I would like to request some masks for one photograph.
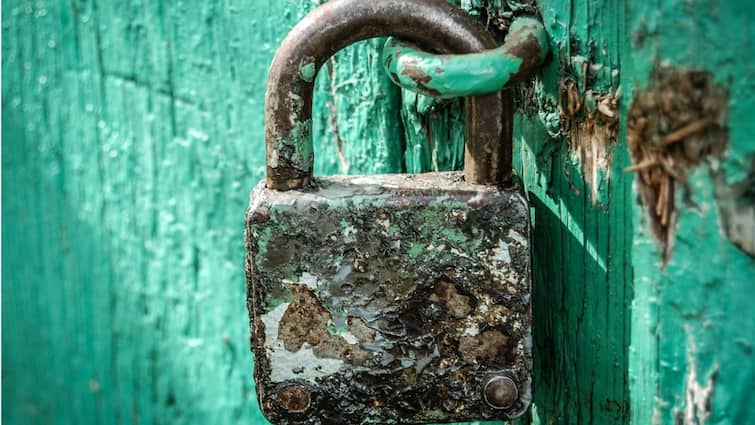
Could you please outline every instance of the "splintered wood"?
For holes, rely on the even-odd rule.
[[[603,93],[597,93],[590,89],[582,90],[578,89],[578,84],[572,80],[568,79],[561,81],[559,88],[560,102],[559,107],[562,129],[568,135],[570,152],[576,155],[582,167],[584,179],[590,189],[592,205],[596,205],[597,201],[601,170],[604,174],[606,182],[609,177],[610,167],[612,156],[609,146],[616,141],[619,121],[617,109],[621,91],[620,87],[613,92]]]
[[[716,85],[710,72],[697,70],[679,70],[668,67],[660,67],[651,75],[648,88],[637,92],[630,107],[627,120],[628,144],[633,164],[625,170],[638,174],[638,187],[641,199],[646,208],[650,230],[662,249],[664,265],[670,258],[678,216],[675,194],[680,186],[687,192],[687,175],[692,168],[700,164],[709,156],[721,154],[726,148],[728,139],[726,110],[728,95],[725,89]]]

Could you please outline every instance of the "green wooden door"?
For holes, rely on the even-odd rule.
[[[2,281],[2,420],[8,424],[107,424],[111,423],[230,424],[265,423],[256,406],[244,297],[242,223],[250,189],[264,174],[262,107],[266,70],[279,40],[316,2],[302,0],[114,1],[5,0],[2,5]],[[755,68],[753,64],[755,8],[749,1],[656,0],[652,2],[538,0],[538,8],[549,34],[553,56],[537,79],[517,89],[518,112],[514,123],[516,168],[525,181],[533,208],[536,393],[532,422],[547,424],[743,424],[755,422],[754,314],[749,303],[755,294],[753,166],[755,130]],[[380,41],[368,41],[338,54],[319,75],[314,128],[318,173],[414,172],[461,167],[463,131],[460,102],[437,104],[395,88],[378,67]],[[472,1],[460,3],[496,31],[516,2]]]

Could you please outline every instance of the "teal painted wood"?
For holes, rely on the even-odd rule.
[[[3,421],[10,424],[91,423],[265,423],[257,408],[251,372],[243,270],[242,224],[249,191],[264,174],[262,102],[267,68],[280,39],[314,4],[304,1],[273,2],[110,2],[8,1],[3,6],[3,222],[3,386]],[[379,68],[378,39],[347,50],[331,61],[332,75],[321,75],[315,118],[319,173],[401,171],[399,92]],[[343,141],[336,144],[334,126]]]
[[[262,98],[265,70],[279,39],[311,4],[295,2],[268,4],[264,19],[253,2],[225,5],[216,4],[64,3],[7,3],[3,9],[4,35],[3,133],[4,221],[4,383],[16,390],[5,395],[3,419],[8,423],[253,423],[263,421],[255,407],[243,301],[240,225],[248,189],[262,174]],[[541,354],[537,417],[543,422],[581,422],[594,416],[599,424],[605,415],[624,416],[611,411],[611,400],[623,400],[623,293],[609,299],[617,289],[604,290],[597,282],[583,289],[572,282],[600,272],[600,258],[608,258],[605,234],[599,253],[580,254],[599,234],[601,211],[585,206],[585,197],[574,192],[581,180],[574,165],[550,154],[565,155],[562,138],[551,139],[538,116],[518,121],[518,150],[526,152],[520,163],[528,184],[542,195],[534,203],[539,229],[534,236],[544,250],[555,237],[560,254],[539,253],[537,347]],[[380,73],[375,43],[338,56],[331,80],[322,75],[317,134],[324,135],[337,121],[342,144],[321,135],[320,171],[368,172],[459,168],[462,159],[460,102],[432,106],[426,99],[403,95],[400,123],[397,119],[397,93]],[[556,51],[568,51],[568,34],[561,26],[572,5],[544,9]],[[552,64],[539,116],[553,115],[559,67]],[[606,317],[606,335],[573,332],[576,325]],[[609,379],[594,370],[595,363],[614,365]],[[384,136],[404,147],[377,143]],[[586,237],[580,230],[584,222],[592,223]],[[374,80],[377,87],[357,84],[364,79]],[[588,26],[571,24],[577,33]]]
[[[9,424],[172,423],[265,423],[256,406],[248,348],[241,228],[249,190],[264,175],[262,104],[267,66],[282,35],[314,5],[308,1],[111,2],[10,0],[3,3],[2,237],[3,421]],[[624,93],[620,118],[625,118],[634,87],[644,88],[654,59],[712,69],[718,82],[730,85],[730,143],[724,164],[730,183],[746,177],[753,133],[753,73],[746,61],[752,42],[753,9],[742,2],[704,6],[673,0],[628,6],[622,2],[541,0],[539,5],[555,56],[535,84],[519,95],[522,111],[515,120],[515,162],[528,187],[534,213],[536,393],[532,422],[579,424],[672,423],[685,408],[685,390],[693,366],[701,388],[718,367],[708,423],[752,423],[752,316],[747,305],[753,262],[720,234],[712,184],[702,168],[692,177],[696,201],[708,207],[702,215],[684,208],[674,257],[665,272],[658,268],[656,247],[648,235],[632,184],[623,123],[616,143],[607,145],[611,160],[591,174],[573,132],[563,136],[559,119],[560,83],[568,76],[583,82],[585,58],[604,67],[592,71],[589,87],[603,94],[621,85]],[[318,173],[444,170],[461,167],[463,130],[461,102],[436,103],[398,91],[381,72],[378,40],[339,53],[330,72],[319,76],[314,127]],[[648,42],[632,48],[634,36],[643,34]],[[710,259],[710,267],[696,267],[699,258]],[[482,2],[462,2],[471,9]]]
[[[262,99],[267,67],[279,39],[302,14],[300,2],[274,2],[261,15],[255,2],[224,3],[188,2],[181,5],[161,2],[8,2],[3,3],[3,310],[3,422],[10,424],[165,423],[261,423],[251,378],[243,271],[242,223],[250,189],[263,174]]]
[[[755,293],[755,261],[725,237],[721,190],[727,190],[749,178],[752,191],[755,126],[752,115],[755,110],[755,68],[751,59],[755,37],[755,3],[744,1],[687,3],[682,1],[669,0],[631,6],[628,23],[635,42],[622,58],[627,71],[622,78],[627,93],[644,89],[651,83],[651,71],[659,62],[679,69],[692,68],[711,72],[716,82],[728,90],[728,146],[721,160],[702,165],[691,173],[689,197],[697,204],[693,206],[678,197],[676,204],[680,210],[679,225],[671,260],[664,271],[659,265],[660,254],[650,235],[646,217],[641,209],[635,208],[633,258],[635,274],[635,292],[630,364],[632,415],[636,423],[725,424],[755,423],[755,364],[753,357],[755,322],[750,301]],[[751,215],[738,234],[754,233]],[[724,173],[723,188],[713,183],[716,168]],[[753,200],[740,205],[753,211]]]
[[[559,103],[565,101],[561,84],[570,77],[576,81],[582,96],[588,88],[596,93],[613,93],[620,84],[620,57],[627,45],[624,4],[619,1],[544,1],[537,2],[550,40],[553,57],[534,84],[520,93],[514,131],[515,164],[527,187],[533,211],[535,382],[535,405],[531,421],[544,424],[625,424],[630,422],[629,386],[627,370],[630,329],[630,305],[633,293],[631,259],[632,218],[631,176],[622,172],[629,159],[625,148],[617,139],[598,132],[569,132],[559,118]],[[487,9],[494,17],[500,7],[492,3]],[[585,120],[581,114],[571,118],[574,125]],[[596,158],[599,154],[610,159],[601,164]],[[484,2],[471,2],[473,6],[481,6]],[[597,148],[591,146],[593,133]],[[594,169],[589,177],[584,171]]]
[[[403,149],[402,128],[400,115],[401,93],[380,68],[380,50],[385,39],[371,39],[346,48],[328,61],[319,74],[313,109],[313,139],[319,146],[315,153],[315,173],[385,173],[402,171]]]

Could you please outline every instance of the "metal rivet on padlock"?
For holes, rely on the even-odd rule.
[[[310,133],[313,83],[320,66],[336,51],[358,40],[391,34],[441,52],[470,53],[496,46],[481,25],[445,0],[334,0],[318,7],[298,24],[284,40],[271,66],[266,101],[267,180],[254,189],[246,223],[248,298],[257,389],[262,411],[274,424],[303,423],[313,424],[380,422],[420,423],[504,419],[520,416],[531,403],[531,337],[529,208],[518,179],[511,171],[511,108],[509,92],[466,98],[465,172],[394,175],[312,177],[312,148]]]
[[[515,382],[510,378],[506,376],[497,376],[490,379],[485,385],[483,392],[484,400],[492,407],[498,409],[503,409],[511,407],[516,401],[518,397],[518,389]]]

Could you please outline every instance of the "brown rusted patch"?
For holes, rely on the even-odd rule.
[[[505,43],[506,47],[504,55],[512,55],[518,58],[522,61],[517,71],[509,76],[509,82],[507,86],[523,81],[531,77],[535,74],[542,64],[544,59],[541,45],[537,37],[532,31],[537,31],[537,27],[533,28],[531,27],[521,26],[515,31],[509,31],[506,37]]]
[[[441,93],[438,91],[427,86],[428,82],[432,81],[432,77],[428,75],[412,61],[404,61],[404,68],[401,73],[414,81],[418,88],[419,88],[432,96],[440,97]]]
[[[255,376],[261,392],[260,406],[273,423],[361,423],[367,418],[375,422],[415,423],[507,419],[524,412],[531,401],[531,370],[528,211],[521,188],[515,186],[506,191],[466,183],[459,172],[411,175],[346,176],[317,179],[317,190],[293,193],[268,190],[262,184],[256,189],[247,219],[248,266],[250,317],[264,324],[268,332],[255,332]],[[516,381],[520,396],[510,408],[494,409],[482,399],[483,388],[492,377],[506,375]],[[288,385],[299,385],[309,392],[311,399],[307,411],[294,415],[279,403],[278,392]],[[371,356],[362,362],[347,361],[347,349]],[[253,220],[257,209],[268,211],[269,218],[261,222]]]
[[[286,350],[293,352],[300,350],[305,343],[311,345],[314,355],[323,358],[341,359],[354,364],[362,364],[371,354],[356,344],[350,344],[341,336],[331,334],[328,328],[332,318],[331,312],[325,309],[310,288],[305,285],[297,284],[291,284],[287,286],[293,294],[293,300],[286,310],[281,319],[278,332],[278,337],[283,343]]]
[[[505,360],[503,357],[508,338],[498,330],[487,330],[475,336],[463,336],[459,338],[459,351],[465,362],[476,363],[481,361],[492,364],[504,364]]]
[[[570,152],[577,156],[582,169],[584,179],[591,191],[591,201],[594,206],[597,202],[597,197],[602,173],[606,181],[610,178],[609,170],[612,159],[610,145],[616,141],[618,132],[618,103],[620,96],[620,87],[613,91],[601,93],[588,89],[579,90],[577,82],[572,79],[565,79],[560,82],[559,89],[559,111],[562,132],[568,135]],[[583,75],[587,75],[587,70],[583,68]]]
[[[487,310],[483,316],[485,321],[488,323],[494,323],[502,318],[512,317],[514,313],[509,309],[505,306],[501,305],[490,305]]]
[[[434,302],[442,302],[450,314],[456,318],[463,318],[469,315],[472,310],[468,296],[460,294],[454,285],[444,280],[440,280],[436,284],[428,298],[429,301]]]
[[[727,116],[728,92],[714,82],[712,73],[703,70],[679,69],[658,66],[650,77],[648,89],[637,91],[628,114],[627,134],[632,163],[626,170],[636,172],[640,197],[647,210],[649,224],[652,234],[661,247],[664,264],[670,259],[678,217],[675,193],[679,185],[687,190],[687,177],[690,170],[699,165],[708,157],[720,155],[725,151],[728,143]]]
[[[281,389],[277,394],[278,401],[284,409],[290,412],[303,412],[309,407],[310,401],[310,396],[308,391],[300,385],[290,385]]]
[[[402,72],[402,74],[410,78],[414,81],[419,85],[420,83],[425,84],[433,80],[429,75],[428,75],[419,67],[412,61],[405,61],[404,65],[405,65],[404,69]]]
[[[364,321],[364,320],[358,317],[352,316],[348,318],[349,330],[355,337],[361,341],[374,341],[376,335],[376,331],[368,327]]]

